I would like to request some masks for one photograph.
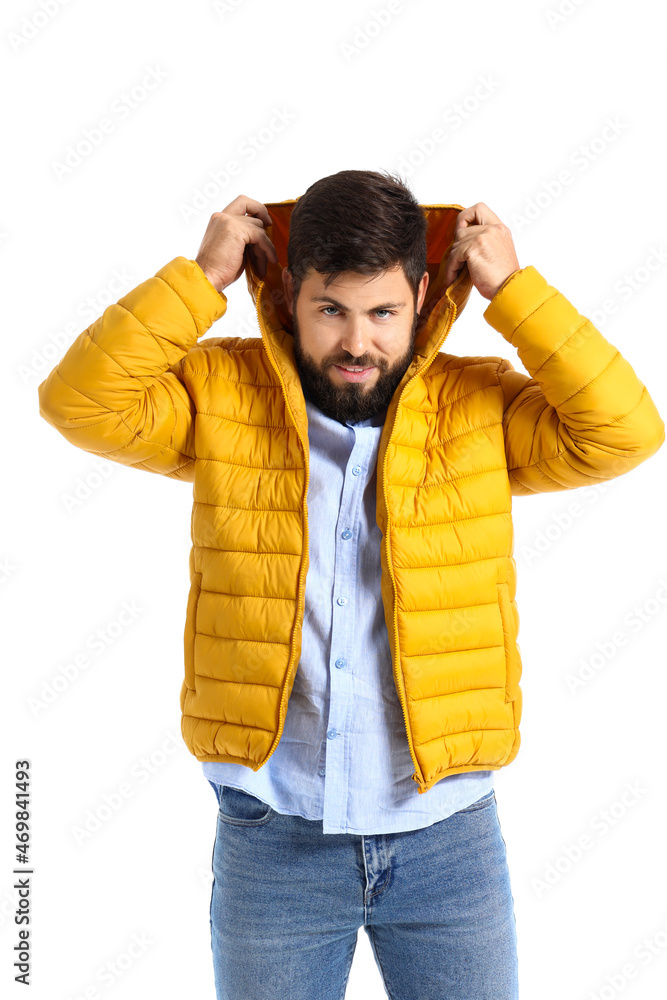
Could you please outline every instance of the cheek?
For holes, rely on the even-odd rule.
[[[321,364],[325,358],[336,354],[340,349],[337,345],[336,338],[329,333],[320,329],[315,325],[305,332],[300,329],[300,339],[303,350],[307,352],[317,364]]]
[[[410,346],[410,332],[402,329],[393,331],[386,331],[385,335],[382,339],[378,338],[373,345],[373,350],[377,356],[386,358],[390,365],[394,363],[406,353]]]

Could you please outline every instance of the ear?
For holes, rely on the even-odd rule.
[[[283,268],[282,273],[282,280],[286,306],[290,315],[293,316],[293,293],[294,291],[292,275],[287,268]]]
[[[418,287],[418,291],[416,311],[419,314],[421,310],[424,300],[427,288],[430,280],[428,271],[425,271],[421,279],[420,284]]]

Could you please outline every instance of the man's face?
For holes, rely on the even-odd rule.
[[[325,289],[323,275],[311,268],[302,284],[295,304],[291,274],[284,268],[283,279],[287,305],[292,317],[295,360],[305,396],[326,414],[341,422],[355,422],[369,418],[386,408],[412,359],[417,321],[428,283],[428,271],[421,278],[416,302],[402,267],[397,267],[372,277],[352,271],[340,276]],[[356,373],[343,370],[345,366],[365,369]]]

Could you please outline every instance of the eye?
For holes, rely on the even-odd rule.
[[[380,308],[375,310],[375,314],[383,313],[389,315],[395,315],[395,311],[387,309]],[[328,310],[334,310],[334,312],[338,312],[337,307],[332,306],[328,306],[319,311],[327,315],[331,315],[333,314],[326,311]]]

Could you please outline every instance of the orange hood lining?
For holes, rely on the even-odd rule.
[[[427,218],[427,269],[429,273],[429,283],[420,314],[415,349],[416,353],[427,354],[435,321],[442,311],[455,307],[457,318],[463,309],[469,297],[472,285],[467,266],[463,266],[453,283],[445,286],[444,272],[450,247],[453,242],[456,219],[464,207],[456,204],[430,204],[421,206]],[[287,199],[281,202],[264,202],[273,223],[268,234],[276,249],[279,263],[269,262],[266,275],[262,278],[256,273],[252,261],[246,256],[245,274],[249,290],[255,304],[261,285],[265,286],[262,296],[264,318],[268,325],[291,332],[291,318],[285,306],[281,272],[287,265],[287,251],[291,213],[298,199]],[[271,306],[271,301],[275,306],[275,317]]]

